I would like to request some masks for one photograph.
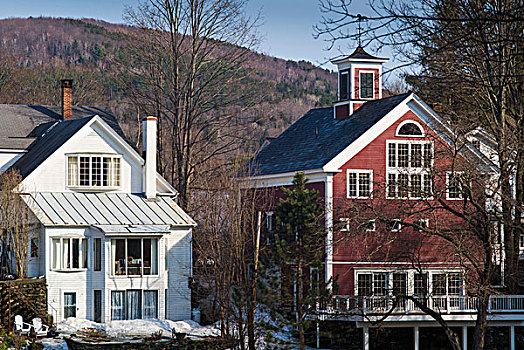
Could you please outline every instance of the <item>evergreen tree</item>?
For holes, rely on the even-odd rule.
[[[321,295],[318,276],[324,255],[324,249],[325,230],[322,225],[322,220],[324,211],[318,196],[318,191],[306,189],[307,180],[302,172],[295,174],[292,189],[282,188],[284,196],[275,207],[278,228],[275,240],[275,255],[280,267],[280,284],[284,303],[293,301],[301,349],[305,349],[305,324],[308,307],[314,305]]]

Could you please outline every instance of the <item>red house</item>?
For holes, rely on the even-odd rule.
[[[463,190],[458,179],[465,170],[464,159],[476,165],[478,173],[493,174],[496,170],[486,151],[489,147],[481,138],[474,140],[457,151],[453,146],[453,132],[437,113],[413,93],[382,97],[382,65],[388,59],[374,57],[359,46],[350,56],[333,61],[338,67],[338,99],[332,107],[312,109],[269,144],[260,150],[253,160],[255,171],[250,178],[251,186],[273,188],[291,185],[295,172],[302,171],[309,180],[308,187],[317,189],[325,204],[326,245],[325,250],[325,281],[337,280],[338,290],[333,305],[322,310],[320,319],[353,322],[362,329],[364,349],[369,349],[373,342],[369,329],[382,314],[391,308],[395,295],[426,296],[428,305],[442,314],[444,319],[453,327],[461,327],[462,341],[465,350],[475,319],[475,299],[469,296],[465,267],[455,248],[442,239],[425,231],[436,228],[460,229],[461,222],[444,210],[435,210],[435,204],[457,208],[463,205]],[[383,323],[381,327],[399,327],[411,339],[416,350],[424,340],[424,333],[431,327],[439,327],[433,318],[423,313],[410,300],[404,300]],[[491,326],[509,326],[507,342],[515,350],[515,327],[524,325],[524,297],[518,297],[519,303],[505,303],[507,296],[493,296],[488,320]],[[270,208],[266,211],[267,232],[274,228],[274,216]],[[474,253],[476,241],[466,239],[463,244]],[[501,264],[503,255],[494,250],[495,264]]]

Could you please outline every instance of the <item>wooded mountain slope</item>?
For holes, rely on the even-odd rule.
[[[118,74],[125,74],[126,47],[135,28],[91,19],[31,18],[0,19],[0,103],[29,104],[60,104],[59,79],[73,77],[75,86],[75,105],[109,105],[120,120],[124,130],[132,140],[136,140],[137,112],[118,83]],[[304,61],[297,62],[270,57],[255,52],[244,68],[253,70],[256,83],[263,86],[264,102],[246,112],[253,121],[250,126],[253,142],[250,148],[255,148],[267,137],[274,137],[312,107],[328,106],[336,97],[336,75]]]

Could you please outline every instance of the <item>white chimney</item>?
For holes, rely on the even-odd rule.
[[[157,141],[157,118],[153,116],[148,116],[142,121],[143,133],[143,153],[145,153],[144,178],[143,180],[144,188],[143,186],[144,193],[147,199],[155,198],[157,193],[156,188],[156,181],[157,167],[156,163]]]

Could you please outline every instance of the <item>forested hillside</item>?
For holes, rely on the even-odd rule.
[[[128,57],[127,48],[132,41],[133,27],[89,19],[29,18],[0,20],[0,103],[29,104],[60,104],[59,79],[73,77],[75,86],[75,104],[90,105],[109,105],[120,119],[124,129],[131,139],[136,139],[137,111],[119,82],[126,78]],[[288,61],[254,53],[242,68],[252,72],[251,83],[247,82],[243,89],[256,89],[264,96],[255,108],[245,109],[239,106],[238,110],[248,114],[252,121],[249,132],[252,138],[245,151],[252,151],[267,137],[274,137],[310,108],[329,105],[335,98],[336,88],[336,78],[335,74],[306,62]]]

